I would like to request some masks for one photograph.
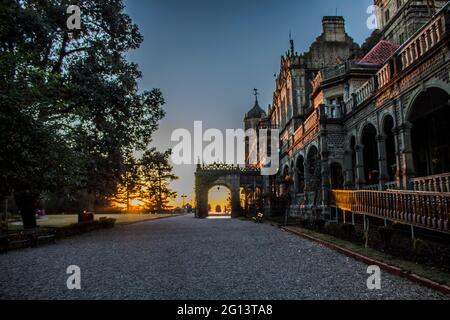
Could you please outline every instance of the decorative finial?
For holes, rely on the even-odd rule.
[[[292,33],[290,30],[289,34],[290,48],[290,52],[291,56],[294,56],[295,52],[294,43],[294,41],[292,37]]]
[[[258,104],[258,94],[259,96],[258,89],[256,88],[254,89],[253,89],[255,97],[256,104]]]

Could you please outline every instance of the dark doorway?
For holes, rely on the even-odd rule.
[[[397,173],[396,149],[395,143],[394,128],[394,120],[391,115],[385,117],[384,124],[384,133],[386,137],[386,157],[387,165],[388,169],[389,181],[390,182],[394,181]]]
[[[365,177],[367,185],[374,185],[379,183],[379,164],[378,159],[379,159],[377,142],[376,139],[377,132],[375,128],[372,124],[367,124],[363,130],[362,143],[364,147],[364,161]]]
[[[307,158],[308,168],[308,173],[310,178],[309,185],[307,186],[309,190],[315,190],[320,187],[322,183],[321,168],[321,158],[317,148],[313,145],[308,152]]]
[[[301,156],[299,156],[297,160],[296,166],[297,170],[297,179],[298,183],[297,184],[297,188],[296,193],[304,193],[305,185],[305,179],[304,158]]]
[[[450,115],[449,100],[450,96],[444,91],[438,88],[430,88],[418,96],[414,102],[409,121],[413,124],[412,133],[412,141],[414,160],[414,164],[416,177],[422,177],[441,174],[450,172]]]
[[[342,167],[341,165],[337,163],[333,163],[330,167],[331,179],[331,189],[334,190],[343,190],[344,188],[344,180]]]

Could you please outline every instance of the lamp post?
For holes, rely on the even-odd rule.
[[[187,197],[188,196],[184,194],[180,197],[183,199],[183,205],[182,206],[184,210],[185,204],[185,200]]]

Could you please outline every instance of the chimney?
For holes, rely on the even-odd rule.
[[[345,19],[341,16],[324,16],[323,19],[323,34],[326,42],[343,42],[346,40],[345,23]]]

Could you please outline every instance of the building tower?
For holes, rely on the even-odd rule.
[[[251,129],[255,130],[258,135],[259,130],[259,126],[261,122],[266,116],[266,112],[259,106],[258,95],[258,90],[254,88],[255,102],[253,107],[246,115],[244,121],[244,129],[246,132]],[[256,165],[256,163],[251,163],[250,158],[251,151],[255,151],[257,155],[259,146],[257,137],[253,142],[247,136],[245,144],[245,152],[246,166]]]
[[[374,0],[374,3],[377,7],[377,15],[378,27],[381,31],[384,38],[389,41],[400,45],[410,38],[414,33],[430,20],[431,16],[432,16],[445,5],[447,1],[443,0]]]

